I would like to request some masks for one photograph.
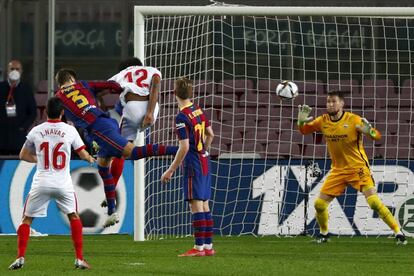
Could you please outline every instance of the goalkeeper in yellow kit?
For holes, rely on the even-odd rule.
[[[401,231],[399,226],[392,214],[377,195],[374,181],[371,174],[367,158],[362,141],[362,135],[375,140],[379,140],[381,136],[380,132],[371,126],[367,120],[355,114],[343,110],[344,104],[344,98],[340,92],[334,91],[328,93],[327,100],[327,113],[318,117],[314,120],[309,115],[312,109],[307,105],[299,106],[298,123],[299,130],[303,134],[308,134],[317,131],[322,133],[327,144],[329,154],[331,158],[331,169],[320,191],[319,197],[315,201],[314,205],[316,212],[316,218],[320,228],[320,234],[316,242],[322,243],[329,241],[328,224],[328,206],[333,199],[343,193],[347,185],[351,186],[364,194],[370,208],[377,212],[381,218],[395,233],[397,244],[406,244],[407,240]]]

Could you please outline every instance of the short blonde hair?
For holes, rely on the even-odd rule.
[[[175,95],[184,100],[185,99],[189,99],[193,97],[193,95],[192,82],[188,79],[184,77],[181,77],[176,80],[175,81]]]

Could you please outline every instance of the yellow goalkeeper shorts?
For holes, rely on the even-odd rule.
[[[328,175],[324,182],[320,192],[335,197],[343,194],[347,185],[351,186],[355,189],[361,192],[365,190],[375,186],[375,182],[368,167],[363,167],[352,173],[346,172],[339,170],[331,170]]]

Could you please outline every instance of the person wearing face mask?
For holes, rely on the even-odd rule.
[[[18,59],[13,59],[8,63],[7,70],[7,75],[6,80],[0,82],[0,128],[2,132],[0,136],[0,155],[18,155],[21,148],[25,141],[26,136],[36,117],[36,104],[31,87],[21,80],[22,72],[22,64]]]

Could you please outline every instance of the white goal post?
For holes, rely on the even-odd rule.
[[[317,192],[321,178],[308,175],[308,160],[319,163],[324,172],[329,168],[323,145],[317,135],[310,141],[305,138],[298,138],[294,132],[295,106],[306,101],[319,107],[314,111],[321,113],[320,96],[329,89],[344,89],[348,92],[350,110],[382,124],[388,144],[369,144],[367,153],[372,160],[379,154],[393,162],[371,162],[374,175],[380,183],[392,182],[405,188],[395,189],[393,196],[384,192],[383,202],[397,212],[407,206],[414,189],[409,183],[413,179],[411,146],[414,142],[411,128],[413,105],[411,78],[414,68],[411,60],[414,47],[410,41],[414,36],[414,7],[264,7],[223,5],[225,6],[134,6],[134,54],[147,65],[159,68],[164,76],[162,89],[171,92],[173,80],[182,75],[195,77],[197,90],[195,97],[208,112],[211,120],[219,125],[215,150],[217,159],[214,174],[218,183],[220,166],[228,167],[228,189],[235,189],[232,182],[238,182],[237,188],[243,186],[233,198],[220,187],[216,187],[212,197],[226,193],[223,197],[231,202],[215,207],[224,217],[216,227],[224,235],[233,233],[240,228],[239,234],[280,234],[284,235],[305,233],[314,228],[312,195]],[[188,236],[189,223],[185,217],[172,222],[181,225],[179,231],[153,221],[157,230],[146,232],[146,216],[168,216],[167,225],[175,218],[168,213],[170,206],[148,213],[146,209],[146,188],[149,197],[147,177],[156,182],[161,170],[166,168],[165,162],[157,163],[158,172],[145,172],[146,161],[135,162],[134,205],[134,240],[143,241],[148,236]],[[340,208],[349,204],[364,205],[363,199],[355,197],[353,202],[347,203],[349,197],[331,207],[332,221],[341,225],[338,234],[385,234],[384,226],[364,207],[351,211],[369,222],[352,218],[347,221],[340,215],[349,216],[348,212],[342,213]],[[162,132],[173,128],[170,122],[177,111],[171,95],[167,93],[160,100],[160,118],[153,131],[157,140],[151,142],[176,143],[175,139]],[[274,85],[284,78],[300,83],[299,97],[293,103],[275,103]],[[248,193],[248,198],[242,207],[234,205],[232,212],[225,211],[242,193]],[[284,202],[291,190],[284,187],[290,180],[297,193],[290,206]],[[252,166],[250,182],[244,188],[244,166]],[[220,17],[218,25],[224,32],[219,35],[211,31],[214,19]],[[252,23],[246,23],[244,19],[226,21],[226,16],[250,16]],[[258,214],[251,210],[251,200],[258,197],[263,201],[256,204]],[[397,98],[405,89],[411,92],[407,99]],[[219,156],[239,161],[236,165],[231,161],[221,163]],[[397,131],[392,133],[388,122],[395,120]],[[396,149],[392,148],[391,140],[406,136],[406,141],[395,140]],[[244,225],[243,219],[252,216],[252,225]],[[179,194],[178,172],[176,172],[175,192]],[[388,38],[387,28],[395,28],[390,31],[397,39]],[[177,202],[181,200],[175,194],[166,196]],[[209,95],[209,87],[218,91],[217,95]],[[239,177],[232,174],[234,166],[238,167]],[[145,137],[141,133],[138,144],[144,144]],[[384,92],[384,98],[375,92],[377,88]],[[256,40],[262,35],[267,36],[259,44]],[[369,93],[367,88],[370,83],[375,93]],[[198,37],[193,41],[186,40],[185,36]],[[397,43],[395,51],[387,43]],[[255,117],[249,117],[249,111],[255,110]],[[277,148],[272,154],[268,154],[271,146]],[[321,27],[322,32],[314,32],[314,27]],[[177,62],[181,60],[186,65],[181,68]],[[277,28],[275,33],[270,34],[270,28]],[[248,41],[238,45],[237,39]],[[158,193],[166,192],[150,186]],[[241,28],[243,37],[236,37]],[[340,29],[345,31],[343,36],[338,34]],[[179,34],[180,29],[186,30],[185,34]],[[230,226],[225,222],[228,217],[231,222]],[[211,32],[203,37],[201,32]],[[176,62],[168,65],[165,60]],[[159,21],[158,16],[168,18]],[[269,38],[277,35],[274,42]],[[408,220],[403,213],[402,221]],[[215,59],[216,54],[220,55],[220,60]],[[150,24],[146,17],[152,17]],[[198,19],[188,18],[199,15]],[[161,52],[164,48],[171,52]],[[333,34],[327,32],[331,27]]]

